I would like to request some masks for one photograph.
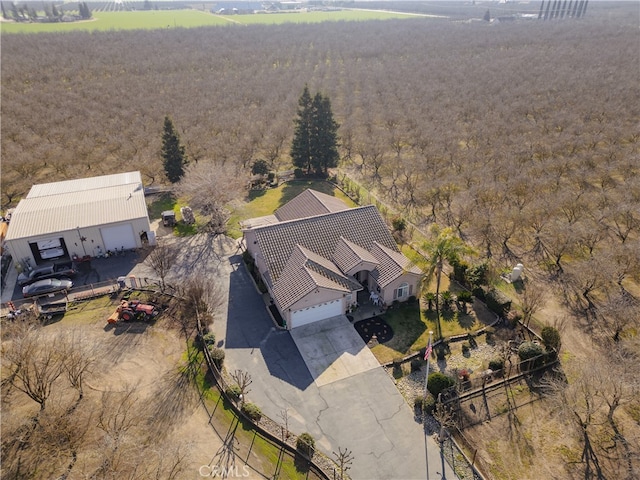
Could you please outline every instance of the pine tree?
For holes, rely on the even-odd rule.
[[[294,166],[303,170],[308,174],[311,169],[311,148],[312,110],[313,104],[307,84],[305,86],[303,92],[299,100],[298,117],[295,121],[295,130],[290,153]]]
[[[329,168],[337,166],[339,155],[337,149],[337,131],[339,126],[334,120],[329,99],[318,93],[312,98],[306,85],[299,101],[298,117],[295,121],[296,126],[290,154],[294,165],[308,173],[314,172],[319,175],[326,175]]]
[[[325,97],[318,93],[314,98],[313,109],[314,126],[311,141],[311,150],[314,152],[312,160],[313,166],[317,174],[328,174],[328,168],[332,168],[337,166],[339,155],[337,148],[338,137],[337,132],[339,126],[334,120],[329,98]]]
[[[162,151],[163,163],[166,175],[171,183],[177,183],[184,175],[184,169],[189,162],[186,155],[184,146],[181,145],[179,136],[174,127],[173,123],[167,115],[164,121],[164,130],[162,138]]]

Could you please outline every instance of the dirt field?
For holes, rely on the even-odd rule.
[[[194,387],[183,373],[185,342],[161,320],[155,326],[136,322],[106,327],[105,307],[94,308],[88,307],[81,315],[70,313],[61,321],[42,328],[44,338],[53,338],[62,333],[77,336],[85,345],[94,345],[95,362],[85,382],[84,395],[72,417],[81,409],[80,418],[88,420],[88,427],[69,478],[82,478],[96,471],[104,459],[113,439],[97,427],[104,412],[118,417],[120,422],[130,426],[123,430],[121,451],[130,450],[118,455],[114,475],[125,475],[133,469],[162,478],[178,478],[182,479],[210,477],[222,471],[222,462],[227,462],[222,442],[209,423],[209,417]],[[37,404],[15,389],[3,399],[3,442],[30,417],[38,413]],[[55,382],[47,410],[72,403],[75,393],[70,391],[64,379],[60,378]],[[257,477],[248,468],[238,465],[236,473],[244,478]],[[59,467],[49,462],[45,470],[52,475],[59,475]],[[40,452],[40,456],[55,455],[52,450],[44,454]],[[64,467],[64,454],[56,453],[62,457]]]

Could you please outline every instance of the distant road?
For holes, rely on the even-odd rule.
[[[448,16],[428,14],[415,13],[398,11],[377,9],[350,8],[344,8],[343,6],[343,10],[361,11],[378,12],[383,12],[397,14],[402,15],[423,17],[432,18],[437,18],[448,19]]]

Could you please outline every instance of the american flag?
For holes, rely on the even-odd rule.
[[[424,358],[425,361],[428,361],[429,357],[431,354],[432,350],[432,346],[430,340],[426,348]]]

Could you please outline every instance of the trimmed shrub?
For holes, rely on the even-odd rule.
[[[224,349],[213,346],[212,345],[209,349],[212,360],[218,369],[222,368],[223,363],[225,358],[225,353]]]
[[[457,295],[457,301],[461,303],[471,303],[473,302],[472,293],[468,291],[465,290],[460,292]]]
[[[392,219],[392,226],[394,231],[402,232],[402,231],[406,230],[407,224],[406,220],[402,217],[396,217]]]
[[[247,402],[242,405],[241,410],[244,414],[248,416],[251,420],[255,422],[259,422],[262,416],[262,413],[259,407],[253,403]]]
[[[551,326],[546,326],[542,328],[541,334],[542,340],[545,347],[548,351],[554,350],[557,352],[561,349],[561,339],[559,331],[555,328]]]
[[[297,438],[296,443],[296,447],[297,451],[306,456],[310,459],[313,457],[315,450],[315,441],[311,434],[304,432]]]
[[[404,376],[404,373],[402,369],[402,358],[397,357],[399,358],[394,358],[392,362],[393,371],[392,371],[394,378],[400,378]]]
[[[236,401],[240,398],[241,392],[241,388],[237,385],[233,384],[235,385],[228,386],[225,391],[226,394],[231,398]]]
[[[468,341],[470,347],[474,349],[478,347],[475,334],[473,332],[469,332],[467,337]]]
[[[429,393],[425,396],[419,395],[414,398],[414,409],[419,410],[426,414],[432,414],[435,409],[436,399]]]
[[[487,278],[488,264],[485,262],[471,267],[467,269],[466,274],[466,279],[468,283],[473,289],[487,284]]]
[[[474,287],[472,290],[472,295],[479,299],[479,300],[484,301],[486,300],[486,294],[484,290],[480,287]]]
[[[427,389],[433,396],[433,397],[437,399],[439,394],[443,391],[449,388],[455,384],[455,380],[440,372],[435,372],[428,375]]]
[[[469,354],[470,348],[470,347],[469,343],[465,342],[462,345],[462,351],[463,355],[465,355]]]
[[[450,353],[450,349],[447,341],[443,341],[434,347],[435,353],[436,351],[436,356],[437,360],[444,360],[446,356],[446,355]]]
[[[215,334],[213,332],[209,332],[203,336],[203,341],[206,346],[214,345],[216,340]]]
[[[427,414],[433,414],[436,404],[436,399],[433,395],[429,394],[427,396],[423,398],[423,411]]]
[[[486,294],[485,299],[486,304],[488,308],[499,316],[504,318],[506,314],[510,311],[511,307],[511,300],[509,300],[497,291],[496,290],[492,290]]]
[[[410,295],[412,296],[409,296],[407,301],[409,305],[410,304],[415,304],[417,299],[415,295]]]
[[[467,271],[469,268],[469,264],[464,261],[455,261],[452,266],[453,266],[453,271],[454,279],[465,286],[468,282],[467,277]]]
[[[502,358],[495,358],[489,361],[488,368],[491,370],[495,372],[503,369],[504,367],[504,362]]]
[[[412,359],[410,364],[411,366],[411,370],[412,372],[419,371],[424,363],[424,361],[419,357]]]
[[[530,341],[525,341],[519,346],[518,351],[518,355],[520,359],[522,368],[525,370],[529,370],[538,366],[542,363],[543,359],[542,358],[543,351],[542,347],[538,344]]]

